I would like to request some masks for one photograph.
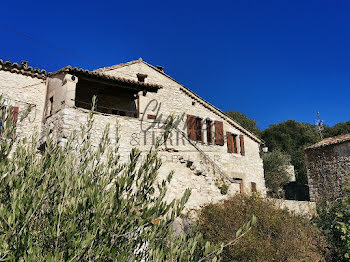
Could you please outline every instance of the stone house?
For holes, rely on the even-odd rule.
[[[46,94],[46,79],[47,75],[45,70],[34,69],[28,65],[28,63],[24,61],[20,64],[12,63],[8,61],[4,62],[0,58],[0,94],[5,99],[5,103],[14,107],[14,111],[21,113],[29,106],[32,108],[31,112],[28,116],[22,123],[18,124],[16,130],[17,134],[23,137],[29,135],[35,131],[40,134],[42,130],[43,117]]]
[[[25,123],[18,123],[17,131],[20,136],[25,136],[36,130],[42,135],[48,132],[56,136],[60,141],[64,141],[73,130],[86,122],[93,95],[97,97],[96,110],[92,139],[99,139],[106,125],[111,124],[111,133],[115,132],[114,125],[118,121],[120,140],[119,145],[121,157],[127,160],[131,148],[136,147],[146,152],[153,144],[168,116],[174,116],[177,124],[167,143],[160,153],[163,163],[160,172],[160,179],[174,169],[174,176],[169,188],[167,196],[169,200],[179,197],[187,187],[193,190],[187,205],[187,209],[198,208],[209,202],[216,202],[236,193],[258,191],[265,197],[266,193],[262,160],[260,156],[260,146],[264,143],[261,139],[241,126],[221,111],[175,80],[165,73],[163,67],[153,66],[140,59],[126,63],[92,71],[75,68],[69,66],[48,74],[44,71],[31,68],[25,61],[20,64],[0,61],[0,86],[1,94],[8,99],[8,103],[18,108],[20,113],[29,103],[34,109]]]
[[[310,193],[310,201],[320,201],[333,200],[339,196],[341,188],[345,181],[345,179],[350,179],[350,134],[327,138],[305,149],[306,161]]]

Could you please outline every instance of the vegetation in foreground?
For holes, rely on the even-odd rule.
[[[125,164],[120,163],[118,153],[118,134],[113,138],[109,137],[109,127],[107,126],[97,147],[92,146],[90,132],[93,125],[93,111],[89,115],[86,126],[82,126],[80,132],[74,132],[64,144],[59,145],[47,135],[45,151],[38,153],[38,144],[35,136],[30,140],[16,141],[15,126],[11,107],[1,109],[0,171],[0,261],[140,261],[145,259],[149,261],[214,261],[221,248],[203,240],[201,234],[193,231],[186,235],[175,235],[171,226],[174,220],[182,211],[190,193],[188,190],[181,199],[168,204],[163,199],[172,174],[164,181],[156,182],[157,173],[161,165],[156,149],[149,151],[144,161],[140,160],[141,153],[135,148],[130,154],[130,161]],[[168,134],[166,130],[161,140],[166,140]]]
[[[343,188],[342,193],[339,198],[332,202],[322,203],[318,204],[318,211],[319,217],[316,218],[317,223],[323,231],[327,236],[329,240],[332,245],[332,257],[333,261],[342,262],[350,262],[350,174],[348,174],[349,180],[345,184]]]
[[[305,219],[274,208],[271,203],[265,202],[255,195],[251,197],[239,195],[220,204],[206,206],[200,217],[200,228],[205,238],[193,228],[187,235],[175,235],[171,226],[175,218],[179,216],[190,194],[189,190],[178,200],[168,204],[163,201],[167,186],[171,179],[171,172],[168,179],[158,184],[156,179],[161,163],[157,155],[157,148],[167,137],[171,122],[154,149],[149,151],[143,162],[137,149],[132,150],[129,162],[124,164],[119,161],[117,132],[114,138],[109,137],[108,125],[97,147],[93,146],[90,140],[90,134],[93,123],[93,111],[89,115],[86,126],[81,126],[80,132],[74,132],[64,144],[58,145],[55,140],[47,136],[45,151],[37,152],[38,145],[36,137],[26,140],[18,141],[15,132],[16,122],[13,118],[11,107],[1,110],[0,171],[0,261],[7,261],[140,261],[145,259],[151,261],[250,261],[324,261],[327,256],[325,239],[318,229]],[[346,188],[342,199],[327,208],[324,212],[320,211],[320,225],[337,248],[340,260],[349,261],[349,192]],[[259,218],[257,227],[251,227],[256,220],[254,214]]]
[[[262,262],[269,261],[303,261],[308,262],[325,261],[327,250],[327,243],[320,230],[307,219],[299,216],[291,215],[288,211],[275,208],[272,203],[262,199],[257,195],[250,196],[242,195],[237,195],[231,199],[218,204],[210,204],[203,209],[200,216],[200,229],[205,239],[214,243],[227,242],[236,231],[241,223],[254,214],[258,217],[257,225],[234,246],[225,246],[221,255],[222,261]]]

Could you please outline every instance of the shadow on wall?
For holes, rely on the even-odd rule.
[[[93,82],[88,81],[81,78],[77,84],[76,91],[75,106],[86,109],[91,110],[91,103],[93,96],[97,96],[96,107],[97,105],[96,111],[102,113],[117,115],[126,116],[137,118],[138,113],[137,112],[136,102],[137,94],[135,90],[124,88],[118,88],[109,86],[104,84]]]

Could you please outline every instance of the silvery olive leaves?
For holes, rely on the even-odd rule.
[[[190,195],[189,190],[178,200],[166,204],[164,197],[173,173],[165,180],[158,183],[156,179],[161,162],[157,155],[158,146],[167,139],[173,121],[169,121],[162,136],[153,148],[141,158],[141,152],[136,148],[131,151],[128,163],[121,163],[118,153],[118,131],[112,139],[110,133],[111,128],[107,125],[96,147],[90,139],[94,121],[94,110],[87,115],[87,124],[82,126],[63,141],[46,134],[45,143],[39,144],[38,135],[21,139],[16,135],[16,126],[27,113],[19,112],[20,117],[14,117],[11,106],[4,106],[2,97],[1,101],[0,168],[0,261],[215,261],[223,246],[214,246],[204,241],[201,235],[193,229],[188,234],[178,235],[173,232],[172,227],[175,218],[179,216]]]

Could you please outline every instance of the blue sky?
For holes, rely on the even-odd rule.
[[[263,1],[237,0],[229,1],[116,1],[6,1],[1,4],[0,41],[0,59],[14,61],[28,60],[30,65],[52,71],[56,70],[69,64],[74,66],[90,69],[122,63],[142,57],[146,61],[154,65],[163,65],[167,73],[211,103],[225,111],[230,110],[239,111],[257,120],[260,128],[265,129],[271,124],[290,119],[304,122],[313,123],[317,108],[326,124],[330,125],[349,120],[350,110],[350,1],[299,1],[295,0]],[[38,41],[33,41],[19,34],[4,30],[1,26],[9,28],[28,35],[35,39],[48,43],[58,49],[49,48]],[[67,50],[70,54],[60,51]]]

